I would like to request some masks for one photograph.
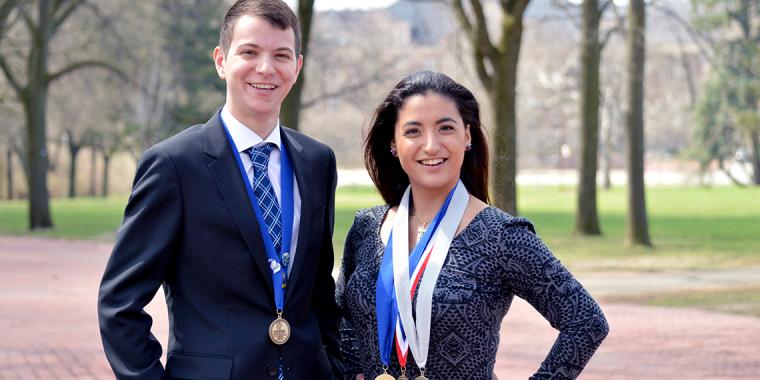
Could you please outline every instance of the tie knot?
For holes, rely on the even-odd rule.
[[[274,149],[275,145],[271,143],[266,143],[252,147],[247,150],[253,164],[254,171],[258,171],[265,172],[267,169],[271,151]]]

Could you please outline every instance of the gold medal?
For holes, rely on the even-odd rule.
[[[375,380],[397,380],[392,376],[387,373],[383,373],[375,378]]]
[[[291,334],[291,329],[289,324],[286,320],[282,318],[282,312],[278,312],[277,318],[270,324],[269,331],[269,336],[272,341],[277,345],[281,345],[287,342]]]

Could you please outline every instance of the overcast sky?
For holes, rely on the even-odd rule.
[[[314,6],[316,10],[332,10],[355,9],[362,9],[383,8],[395,2],[397,0],[315,0]],[[294,0],[286,0],[286,2],[292,6],[297,2]]]

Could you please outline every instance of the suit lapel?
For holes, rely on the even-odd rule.
[[[308,246],[311,226],[311,216],[312,206],[315,202],[313,198],[314,191],[308,190],[308,184],[313,183],[309,169],[308,161],[310,160],[308,154],[298,142],[291,136],[287,129],[283,128],[281,130],[282,141],[285,146],[292,165],[299,192],[301,199],[301,211],[296,253],[294,259],[293,265],[288,282],[288,289],[285,300],[287,306],[287,301],[294,290],[302,268],[307,257],[306,247]]]
[[[264,244],[259,230],[259,226],[253,211],[245,189],[246,185],[242,178],[232,151],[223,128],[218,111],[204,127],[205,131],[204,151],[213,158],[208,165],[209,172],[214,180],[227,208],[233,219],[254,261],[271,289],[272,283],[271,274],[264,249]]]

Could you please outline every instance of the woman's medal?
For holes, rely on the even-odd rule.
[[[414,380],[428,380],[424,373],[429,353],[433,294],[437,280],[458,227],[461,221],[469,199],[469,194],[460,180],[450,193],[431,226],[432,230],[428,229],[410,256],[408,246],[408,218],[410,189],[408,188],[401,201],[395,217],[393,232],[389,242],[393,245],[392,256],[393,282],[398,314],[398,322],[421,373]],[[415,297],[416,292],[416,319],[412,311],[412,301]]]

